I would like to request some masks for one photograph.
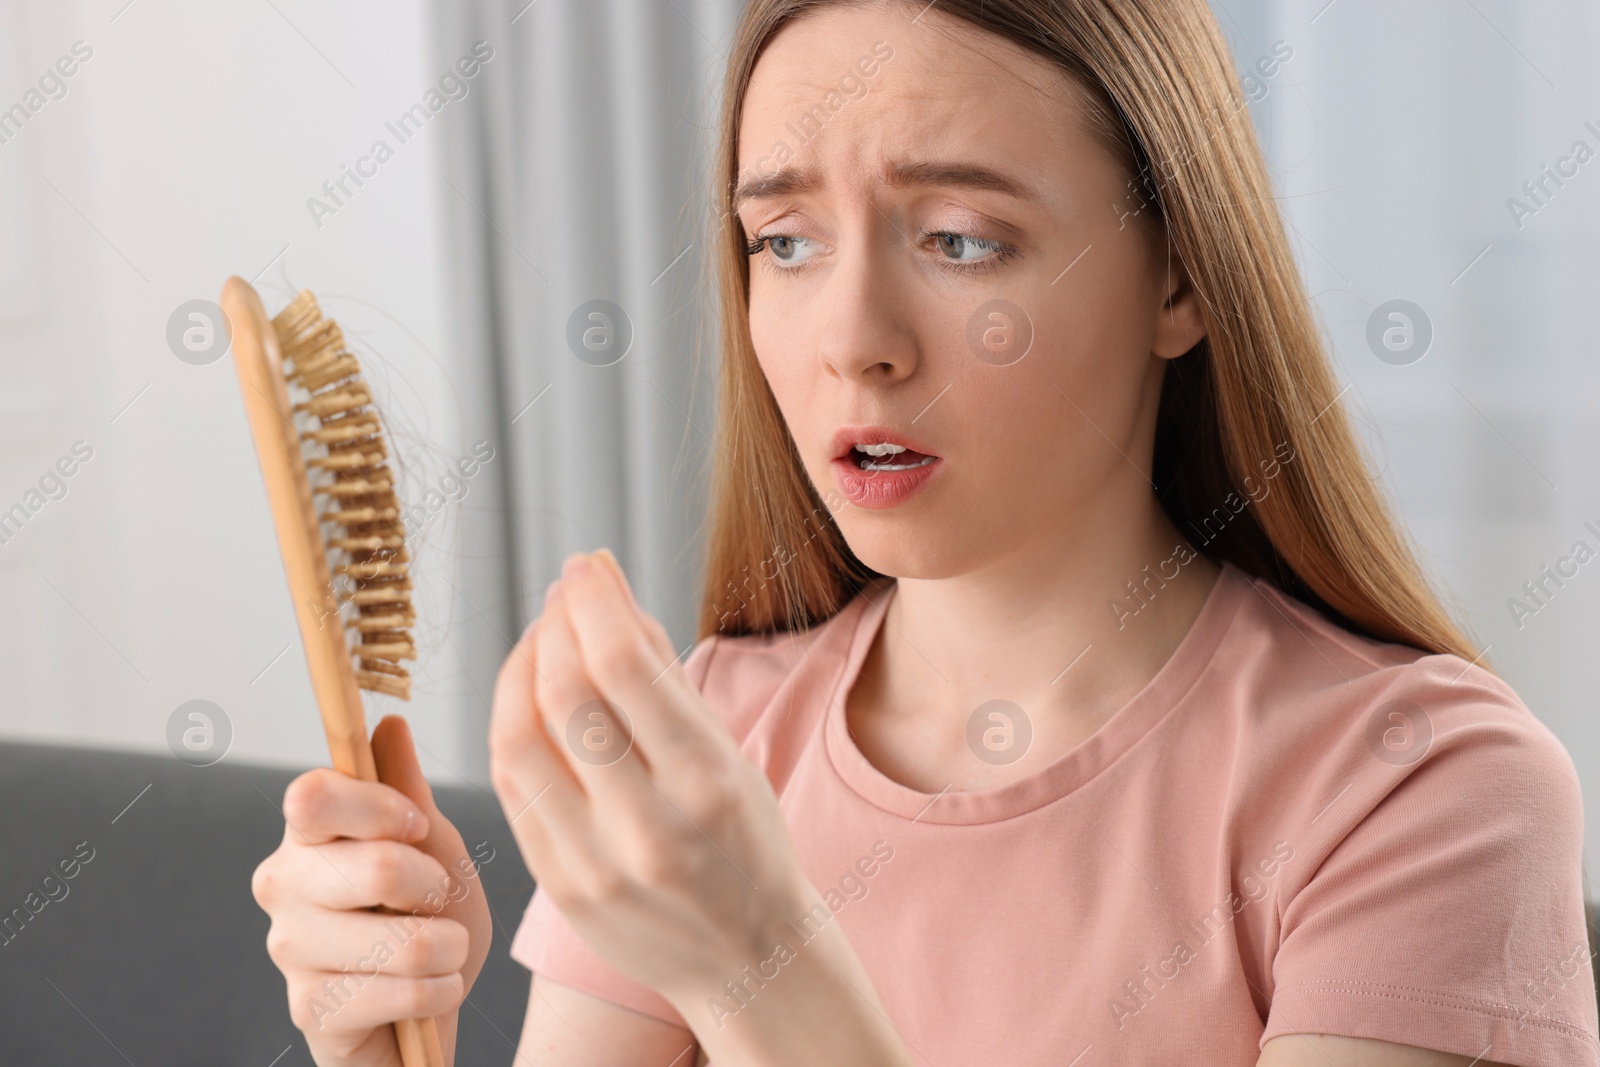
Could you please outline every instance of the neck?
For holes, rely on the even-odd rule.
[[[1058,534],[1047,542],[1022,545],[976,570],[937,579],[901,578],[860,679],[873,704],[890,713],[958,727],[983,702],[1000,698],[1021,705],[1031,717],[1048,716],[1080,725],[1084,736],[1123,705],[1156,674],[1188,632],[1221,569],[1194,549],[1150,496],[1124,520]]]

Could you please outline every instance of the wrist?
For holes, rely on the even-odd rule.
[[[883,1008],[868,974],[832,913],[812,889],[809,909],[803,906],[774,930],[769,944],[746,959],[725,963],[725,972],[662,994],[685,1019],[712,1063],[735,1063],[756,1067],[824,1061],[846,1067],[857,1064],[878,1067],[911,1067],[913,1060]]]

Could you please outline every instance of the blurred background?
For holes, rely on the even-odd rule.
[[[489,697],[498,665],[566,553],[608,544],[681,649],[694,638],[714,362],[704,236],[708,159],[735,0],[349,0],[335,5],[299,0],[6,0],[0,9],[0,184],[0,516],[0,736],[164,753],[179,706],[202,699],[222,712],[229,759],[301,768],[327,761],[231,359],[184,348],[190,301],[213,301],[231,273],[254,281],[272,311],[308,287],[355,340],[392,423],[417,542],[421,659],[410,717],[430,777],[482,785]],[[1216,0],[1307,280],[1371,454],[1432,572],[1497,668],[1571,751],[1588,792],[1588,856],[1600,855],[1600,561],[1568,562],[1560,585],[1543,577],[1581,542],[1600,553],[1600,399],[1594,288],[1600,279],[1600,8],[1581,0]],[[567,336],[596,300],[622,309],[607,358],[577,358]]]

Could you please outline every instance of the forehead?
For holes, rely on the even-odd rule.
[[[989,161],[1037,186],[1069,160],[1099,153],[1083,121],[1081,94],[1058,65],[1007,40],[922,5],[892,2],[880,5],[826,7],[785,26],[768,43],[754,69],[743,100],[738,139],[740,182],[800,166],[883,176],[897,163],[936,160]]]

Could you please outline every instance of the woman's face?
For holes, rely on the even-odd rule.
[[[1128,523],[1151,521],[1148,473],[1163,358],[1180,355],[1204,332],[1182,273],[1143,229],[1128,177],[1084,126],[1077,96],[1058,67],[1008,42],[918,4],[828,8],[784,27],[763,51],[746,93],[739,133],[740,188],[758,193],[734,204],[747,241],[767,239],[750,260],[750,326],[757,357],[814,483],[858,558],[878,571],[904,577],[946,577],[1060,546],[1065,539],[1128,537]],[[913,450],[874,457],[843,453],[855,440],[878,441],[871,427]]]

